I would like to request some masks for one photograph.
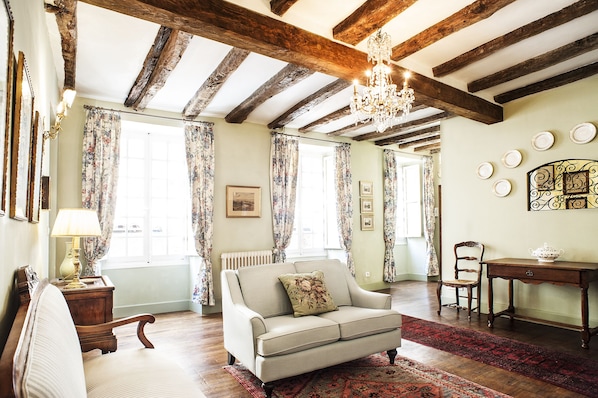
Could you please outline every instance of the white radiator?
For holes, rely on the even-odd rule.
[[[221,258],[222,270],[228,269],[231,270],[235,270],[244,267],[265,264],[269,264],[273,262],[272,254],[272,250],[263,250],[259,251],[221,253]]]

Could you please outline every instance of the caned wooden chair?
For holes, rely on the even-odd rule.
[[[471,312],[476,309],[479,317],[480,313],[481,279],[482,273],[482,265],[484,250],[484,244],[473,241],[467,241],[458,243],[454,245],[455,262],[454,271],[454,279],[448,280],[442,280],[442,274],[437,287],[437,295],[439,308],[437,312],[439,316],[442,308],[441,295],[443,286],[450,287],[455,289],[455,303],[444,304],[444,306],[457,308],[457,314],[459,310],[465,308],[459,304],[460,298],[467,298],[467,303],[468,319],[471,319]],[[461,292],[464,288],[467,292],[467,296],[463,296]],[[472,308],[472,300],[476,300],[476,307]],[[476,289],[476,296],[473,295],[473,289]]]

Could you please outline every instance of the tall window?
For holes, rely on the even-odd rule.
[[[300,143],[299,148],[299,168],[298,172],[296,205],[292,239],[286,251],[287,257],[306,256],[326,256],[326,249],[340,248],[336,211],[334,156],[334,147]]]
[[[122,121],[122,130],[119,174],[116,207],[112,237],[105,267],[115,266],[119,264],[160,265],[183,259],[187,251],[189,227],[189,192],[183,129],[126,121]]]
[[[421,160],[397,156],[397,209],[396,213],[397,219],[396,231],[397,237],[397,243],[406,238],[422,236],[422,209]]]

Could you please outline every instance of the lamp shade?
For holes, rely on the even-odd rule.
[[[59,210],[51,235],[53,236],[74,237],[99,236],[101,235],[101,230],[96,210],[91,209],[77,208],[65,208]]]

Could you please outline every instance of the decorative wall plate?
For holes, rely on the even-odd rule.
[[[535,134],[532,140],[532,146],[535,150],[542,151],[546,150],[552,147],[554,143],[554,136],[550,131],[546,131]]]
[[[574,143],[579,144],[584,144],[589,142],[593,140],[596,135],[596,128],[594,124],[590,123],[581,123],[574,127],[570,132],[570,138]]]
[[[495,182],[492,189],[493,189],[494,194],[499,197],[503,197],[508,195],[510,193],[511,189],[511,184],[509,180],[505,179],[502,179]]]
[[[480,163],[477,169],[477,175],[482,179],[487,179],[492,176],[493,172],[493,165],[489,162],[484,162]]]
[[[517,150],[510,150],[505,153],[502,158],[502,163],[503,163],[505,167],[512,168],[516,167],[521,163],[522,159],[522,153]]]

